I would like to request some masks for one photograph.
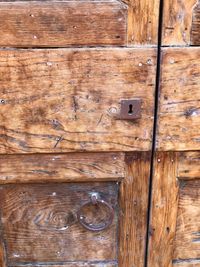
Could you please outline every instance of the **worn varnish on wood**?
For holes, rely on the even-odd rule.
[[[34,155],[0,155],[0,184],[21,183],[27,183],[66,182],[95,181],[118,181],[125,177],[125,170],[124,153],[92,153],[76,154],[70,153],[68,154],[62,154],[50,155],[46,154]]]
[[[162,55],[161,79],[159,103],[158,120],[157,145],[157,150],[198,150],[200,147],[200,133],[199,129],[200,121],[200,100],[199,96],[200,80],[200,48],[162,48]]]
[[[149,188],[150,162],[151,152],[140,152],[136,153],[128,153],[126,156],[126,172],[125,179],[122,180],[120,188],[120,208],[119,217],[120,221],[119,244],[119,267],[130,267],[134,266],[139,267],[144,267],[146,243],[147,223],[148,198]]]
[[[74,45],[78,46],[83,45],[91,46],[104,45],[116,45],[120,46],[127,45],[157,45],[157,35],[159,11],[159,1],[155,0],[147,0],[139,1],[129,0],[119,1],[115,0],[111,1],[88,1],[32,1],[12,2],[0,1],[0,17],[1,27],[0,31],[1,37],[0,46],[23,47],[40,47],[44,46],[53,47],[64,47]]]
[[[162,44],[166,46],[169,45],[183,45],[181,46],[190,45],[200,45],[200,11],[199,13],[200,6],[200,2],[197,0],[165,0],[164,3],[163,26],[163,33]]]
[[[106,183],[59,184],[33,185],[5,185],[0,187],[0,201],[1,217],[3,228],[3,238],[5,241],[7,252],[8,266],[15,263],[44,262],[85,261],[110,261],[117,260],[117,233],[118,217],[117,213],[118,205],[118,184],[108,182]],[[111,204],[115,211],[115,218],[111,226],[100,233],[87,231],[77,222],[76,214],[81,205],[89,200],[91,192],[98,192],[103,199]],[[89,205],[88,212],[84,211],[88,220],[92,223],[96,223],[103,222],[108,217],[107,212],[103,209],[92,208]]]
[[[154,267],[166,266],[183,267],[199,266],[200,252],[199,248],[200,236],[200,173],[190,171],[189,166],[194,167],[196,163],[197,169],[200,162],[196,159],[200,157],[200,152],[160,152],[156,154],[152,198],[152,202],[151,219],[149,251],[149,266],[156,266]]]
[[[0,42],[0,46],[21,47],[63,47],[75,45],[77,46],[86,45],[90,46],[103,45],[127,45],[127,25],[128,15],[127,6],[118,1],[88,1],[42,1],[6,2],[0,2],[0,25],[1,23],[0,33],[1,37]]]
[[[152,49],[57,49],[48,50],[0,50],[1,99],[0,110],[1,129],[0,140],[0,153],[24,153],[47,152],[92,151],[124,151],[151,150],[155,80],[156,58],[156,50]],[[134,121],[117,120],[121,99],[142,99],[142,117]]]

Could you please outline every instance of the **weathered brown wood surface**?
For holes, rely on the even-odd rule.
[[[6,243],[8,266],[16,263],[43,262],[86,261],[108,261],[117,260],[117,228],[118,191],[118,185],[115,183],[105,183],[56,184],[36,185],[5,185],[0,187],[0,204],[3,228],[3,238]],[[77,221],[76,214],[81,205],[90,199],[91,192],[98,192],[102,198],[111,204],[115,211],[115,219],[111,226],[105,230],[100,232],[91,232],[83,228]],[[84,208],[84,213],[90,222],[94,224],[105,221],[109,213],[103,208],[92,208],[90,205],[87,212]]]
[[[162,53],[162,65],[161,82],[159,102],[158,121],[157,144],[157,150],[199,150],[200,146],[200,133],[199,129],[200,121],[200,99],[199,95],[200,81],[200,48],[196,47],[194,48],[163,48]]]
[[[199,161],[197,159],[199,155],[199,152],[157,152],[155,160],[155,166],[153,182],[151,220],[149,250],[149,266],[156,266],[154,267],[166,266],[170,267],[175,266],[185,266],[183,267],[199,266],[200,250],[199,251],[200,233],[200,175],[196,172],[192,172],[188,167],[192,165],[195,169],[195,163],[198,170]],[[187,179],[187,174],[189,175]]]
[[[165,0],[164,3],[163,26],[163,33],[162,44],[166,46],[169,45],[188,45],[192,44],[197,45],[199,40],[200,32],[198,34],[197,31],[199,23],[199,18],[198,11],[196,5],[199,5],[198,0]]]
[[[0,17],[1,27],[0,31],[1,37],[0,46],[23,47],[39,47],[43,46],[54,47],[64,47],[72,45],[88,45],[92,46],[101,45],[157,45],[158,18],[159,16],[159,1],[155,0],[150,0],[136,1],[132,0],[116,1],[86,1],[34,1],[36,2],[28,1],[15,2],[0,1]]]
[[[200,179],[197,180],[183,181],[180,182],[179,197],[178,210],[176,232],[176,237],[174,241],[174,246],[173,259],[200,259]]]
[[[192,261],[183,261],[179,260],[181,261],[177,261],[173,263],[173,266],[176,267],[198,267],[200,266],[200,262],[199,260],[195,261],[190,260]]]
[[[124,151],[151,150],[154,103],[154,96],[156,61],[156,49],[115,49],[88,49],[14,50],[0,50],[0,59],[1,92],[0,117],[1,122],[0,147],[0,153],[24,153],[47,152],[92,151]],[[117,114],[120,110],[120,99],[133,99],[131,98],[142,99],[142,117],[135,121],[117,120]]]
[[[46,154],[38,155],[0,155],[0,184],[21,183],[32,183],[61,182],[99,181],[111,180],[116,181],[122,179],[125,175],[125,170],[124,153],[83,153],[78,154],[68,153],[70,154],[50,155]]]
[[[191,44],[194,45],[200,45],[200,0],[194,8],[193,13],[192,25],[191,32]]]
[[[87,1],[42,1],[4,2],[0,1],[0,37],[0,46],[19,47],[59,47],[89,45],[87,46],[108,45],[127,45],[127,13],[128,13],[126,5],[118,1]]]
[[[152,45],[156,46],[157,45],[158,33],[158,29],[159,7],[159,1],[155,0],[144,0],[140,1],[130,0],[123,0],[123,2],[127,3],[129,8],[128,9],[128,39],[129,45]]]
[[[95,263],[88,262],[78,263],[66,263],[59,265],[58,264],[54,265],[50,264],[51,265],[47,264],[43,265],[45,267],[118,267],[118,264],[115,262],[109,262],[101,261],[103,262]],[[24,267],[24,265],[13,265],[11,266],[7,266],[10,267]],[[41,265],[39,265],[31,264],[31,267],[41,267]]]
[[[178,177],[183,180],[194,179],[200,179],[200,151],[196,151],[194,152],[180,153],[179,157],[178,168]]]
[[[153,181],[151,212],[150,226],[149,239],[149,244],[148,261],[150,267],[172,267],[173,243],[175,237],[176,227],[176,223],[178,204],[178,182],[176,178],[177,164],[176,153],[172,152],[157,152],[155,157],[155,161]]]
[[[150,169],[150,152],[144,152],[142,153],[133,153],[127,154],[126,159],[126,175],[125,179],[121,182],[120,191],[120,211],[119,215],[120,221],[119,246],[119,266],[122,267],[126,266],[127,267],[131,266],[142,267],[144,266],[146,244],[147,222],[148,196],[149,183]]]

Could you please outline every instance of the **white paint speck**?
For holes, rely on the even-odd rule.
[[[49,66],[52,66],[52,63],[51,62],[47,62],[48,67]]]
[[[170,64],[174,64],[175,61],[174,58],[170,58]]]
[[[58,193],[54,192],[53,191],[52,196],[56,196],[57,194]]]
[[[141,67],[143,64],[141,63],[137,64]]]
[[[35,35],[32,37],[35,39],[37,39],[37,36]]]

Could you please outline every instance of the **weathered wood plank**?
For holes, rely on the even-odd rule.
[[[159,6],[160,2],[156,0],[144,0],[140,1],[130,0],[123,0],[123,2],[127,3],[129,7],[128,10],[128,41],[130,45],[157,45],[158,31]]]
[[[181,261],[183,260],[177,260],[179,261],[175,261],[173,264],[174,267],[199,267],[200,265],[200,260],[187,260],[183,261],[185,260]]]
[[[56,2],[50,1],[23,1],[19,2],[15,1],[11,3],[4,1],[0,1],[0,21],[2,26],[0,30],[1,36],[0,45],[3,46],[25,47],[42,46],[60,47],[74,45],[89,45],[93,46],[100,45],[127,45],[127,40],[129,45],[157,45],[157,37],[159,10],[159,1],[155,0],[146,0],[140,1],[126,0],[122,1],[126,4],[119,1],[91,1],[60,1]]]
[[[181,179],[187,180],[188,179],[195,179],[199,178],[200,180],[200,163],[199,165],[200,159],[200,152],[198,151],[194,152],[186,152],[180,153],[178,165],[178,177]]]
[[[193,11],[193,15],[191,31],[191,44],[194,45],[200,45],[200,2],[198,2]]]
[[[19,47],[59,47],[89,45],[89,46],[106,45],[127,45],[127,6],[118,1],[87,1],[44,1],[4,2],[0,1],[0,37],[0,46]]]
[[[2,229],[1,229],[0,230],[0,266],[3,267],[7,267],[6,260],[6,256],[5,245],[2,239]],[[0,229],[1,227],[1,226],[0,224]]]
[[[56,182],[69,182],[94,181],[119,180],[125,176],[125,170],[124,155],[121,153],[91,153],[77,154],[72,153],[68,154],[62,154],[48,155],[44,154],[36,155],[29,155],[28,157],[25,155],[0,155],[0,184],[21,183],[33,183]]]
[[[144,152],[142,153],[127,154],[126,159],[126,177],[122,182],[120,188],[120,212],[119,216],[120,218],[119,249],[119,267],[128,266],[144,267],[145,251],[146,244],[147,222],[148,196],[148,192],[150,171],[150,152]]]
[[[162,53],[163,58],[162,62],[161,85],[159,103],[159,111],[158,115],[159,117],[158,124],[157,149],[162,150],[199,150],[200,146],[200,133],[199,129],[200,121],[200,96],[199,92],[200,82],[200,48],[196,47],[192,48],[163,48]]]
[[[151,217],[150,222],[149,245],[149,249],[148,258],[149,266],[154,267],[171,267],[172,265],[173,246],[173,242],[175,237],[176,227],[176,222],[178,203],[178,192],[177,169],[177,156],[175,152],[157,152],[155,157],[154,174],[153,181],[152,198]]]
[[[1,103],[0,108],[1,131],[0,138],[0,153],[27,153],[44,152],[51,153],[75,151],[141,151],[151,150],[152,135],[156,58],[156,49],[147,48],[137,49],[115,49],[80,49],[0,50]],[[142,118],[135,121],[124,121],[116,118],[119,111],[121,99],[131,99],[136,98],[142,100]]]
[[[176,232],[176,236],[174,242],[174,248],[173,259],[192,259],[190,260],[196,259],[200,259],[200,179],[196,180],[190,181],[181,181],[180,185],[179,194],[179,199],[177,221]]]
[[[79,262],[75,263],[64,263],[60,265],[55,265],[51,263],[50,265],[48,264],[43,265],[42,266],[46,267],[116,267],[119,265],[115,262],[109,262],[101,261],[103,262],[95,263],[89,262],[77,263]],[[39,265],[32,264],[30,265],[17,265],[7,266],[10,267],[26,267],[24,266],[33,267],[42,267],[40,266],[42,265]]]
[[[195,6],[198,2],[198,0],[165,0],[164,3],[163,27],[163,37],[162,44],[166,46],[169,45],[188,45],[190,44],[191,34],[191,29],[193,26],[192,19],[193,21],[193,10]]]
[[[44,262],[85,261],[108,261],[117,260],[117,230],[118,220],[117,216],[118,204],[118,185],[115,183],[105,183],[54,184],[38,185],[5,185],[0,187],[1,192],[0,197],[0,205],[3,227],[3,236],[6,243],[8,265],[19,263]],[[77,221],[76,214],[82,204],[88,201],[92,192],[98,192],[103,199],[112,205],[115,211],[115,217],[111,226],[105,230],[100,232],[92,232],[84,229]],[[90,206],[84,209],[84,214],[88,222],[96,224],[102,223],[108,219],[108,210],[102,207]]]

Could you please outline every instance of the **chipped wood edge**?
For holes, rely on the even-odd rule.
[[[149,266],[154,267],[172,267],[173,243],[175,237],[178,206],[179,182],[177,176],[177,170],[178,154],[175,152],[157,152],[154,159],[155,164],[154,169],[153,183],[152,194],[152,203],[150,220],[149,239],[149,247],[148,258]]]

